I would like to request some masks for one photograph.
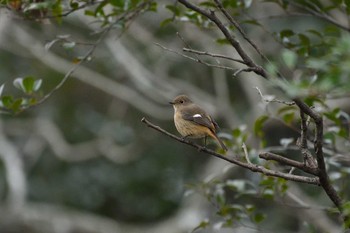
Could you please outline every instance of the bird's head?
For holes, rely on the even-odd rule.
[[[185,106],[192,103],[192,101],[185,95],[180,95],[176,97],[175,97],[173,101],[169,102],[169,103],[173,105],[174,109],[177,109],[178,107]]]

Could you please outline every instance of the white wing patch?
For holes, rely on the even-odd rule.
[[[195,118],[199,118],[203,117],[199,114],[196,114],[192,116]]]

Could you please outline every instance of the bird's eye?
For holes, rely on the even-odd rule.
[[[184,103],[184,101],[182,100],[180,100],[180,103]]]

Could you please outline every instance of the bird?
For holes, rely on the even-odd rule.
[[[188,96],[184,95],[180,95],[175,97],[173,101],[169,102],[174,108],[174,121],[177,131],[181,134],[183,138],[207,138],[207,136],[212,138],[220,145],[223,150],[227,151],[227,148],[220,138],[217,136],[216,132],[219,128],[218,125],[213,118],[209,115],[199,106],[194,103]]]

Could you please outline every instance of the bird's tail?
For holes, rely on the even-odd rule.
[[[223,142],[216,134],[217,133],[213,133],[212,137],[214,138],[221,147],[223,150],[227,151],[228,150],[224,143]]]

